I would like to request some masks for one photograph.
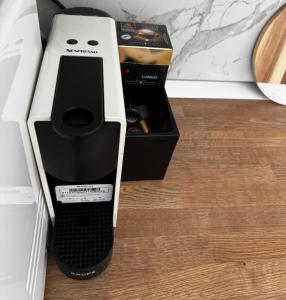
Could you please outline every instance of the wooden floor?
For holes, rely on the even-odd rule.
[[[86,281],[77,281],[67,278],[57,269],[52,252],[49,256],[45,300],[64,299],[131,299],[252,300],[286,300],[286,107],[265,101],[172,100],[172,106],[181,134],[181,138],[164,181],[122,183],[119,216],[113,260],[106,271],[97,278]]]

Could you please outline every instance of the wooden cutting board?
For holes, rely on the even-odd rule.
[[[286,31],[286,5],[283,5],[270,19],[264,27],[257,41],[253,52],[252,61],[252,66],[253,72],[257,85],[264,95],[265,95],[271,100],[280,104],[286,105]]]
[[[254,75],[257,82],[279,84],[286,84],[286,4],[278,10],[268,22],[263,29],[257,41],[253,54],[253,60],[252,58]]]

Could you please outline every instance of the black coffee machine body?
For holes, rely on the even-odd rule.
[[[126,129],[126,123],[118,53],[115,22],[111,17],[60,14],[55,16],[43,60],[28,121],[30,134],[47,205],[54,228],[53,233],[54,247],[59,266],[66,275],[78,279],[86,279],[97,275],[107,266],[112,254],[114,228],[116,225],[122,164]]]

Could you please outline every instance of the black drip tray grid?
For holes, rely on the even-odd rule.
[[[107,266],[112,256],[113,240],[113,204],[110,202],[102,202],[98,203],[87,203],[65,204],[58,207],[55,220],[54,237],[54,247],[59,267],[67,276],[77,279],[87,279],[95,276],[102,272]]]

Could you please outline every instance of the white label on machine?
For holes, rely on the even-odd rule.
[[[86,185],[72,185],[56,186],[55,189],[57,201],[64,203],[70,203],[91,202],[100,202],[111,201],[113,194],[113,184],[88,184]]]

